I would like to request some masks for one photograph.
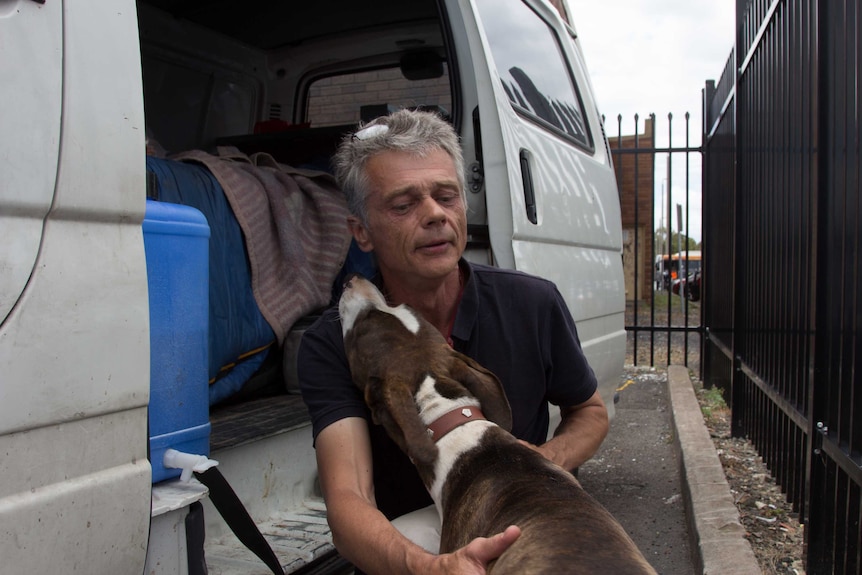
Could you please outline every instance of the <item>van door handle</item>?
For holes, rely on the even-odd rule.
[[[528,152],[522,149],[519,154],[522,177],[526,211],[527,217],[532,224],[537,224],[537,212],[535,194],[531,169],[530,162],[530,156]]]

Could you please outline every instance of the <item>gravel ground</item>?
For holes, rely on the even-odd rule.
[[[799,575],[805,572],[802,559],[804,531],[781,489],[776,485],[764,463],[751,443],[743,438],[732,438],[730,434],[730,413],[723,402],[715,402],[715,392],[700,388],[697,392],[705,420],[723,467],[746,534],[764,575]]]

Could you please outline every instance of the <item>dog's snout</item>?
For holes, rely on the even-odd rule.
[[[342,285],[343,290],[347,290],[353,287],[353,280],[360,276],[356,273],[350,273],[345,279]]]

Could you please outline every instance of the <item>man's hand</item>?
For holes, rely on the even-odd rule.
[[[516,541],[522,533],[518,526],[510,526],[503,532],[489,538],[476,538],[467,545],[451,553],[436,556],[428,573],[438,573],[446,575],[485,575],[488,564],[496,559]]]

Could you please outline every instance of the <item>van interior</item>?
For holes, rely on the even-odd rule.
[[[228,145],[244,145],[249,151],[265,150],[289,162],[307,162],[327,153],[345,130],[352,129],[363,116],[368,120],[393,108],[412,105],[439,109],[447,115],[453,113],[448,56],[435,1],[355,3],[335,0],[311,3],[277,3],[255,0],[244,2],[241,9],[231,2],[201,1],[142,0],[138,2],[148,130],[169,151]]]
[[[458,89],[458,68],[442,26],[447,16],[435,0],[358,2],[339,0],[300,3],[245,0],[241,3],[218,0],[138,0],[147,138],[148,199],[191,205],[201,210],[210,223],[210,361],[211,450],[222,449],[246,440],[249,433],[269,434],[268,422],[280,427],[297,425],[308,418],[295,381],[295,355],[301,333],[330,301],[317,300],[293,310],[284,333],[275,333],[253,297],[259,274],[248,257],[253,235],[234,205],[247,191],[225,189],[225,178],[210,169],[213,165],[188,156],[189,151],[200,151],[223,163],[245,162],[247,170],[277,163],[294,169],[330,172],[330,159],[341,139],[356,129],[358,123],[406,106],[438,112],[463,133],[474,129],[469,124],[460,130],[465,118]],[[482,194],[471,194],[471,246],[488,252]],[[354,247],[340,245],[329,252],[347,262],[339,272],[373,272],[373,263]],[[313,227],[320,214],[306,209],[296,225]],[[331,286],[316,286],[337,296],[338,275]]]

